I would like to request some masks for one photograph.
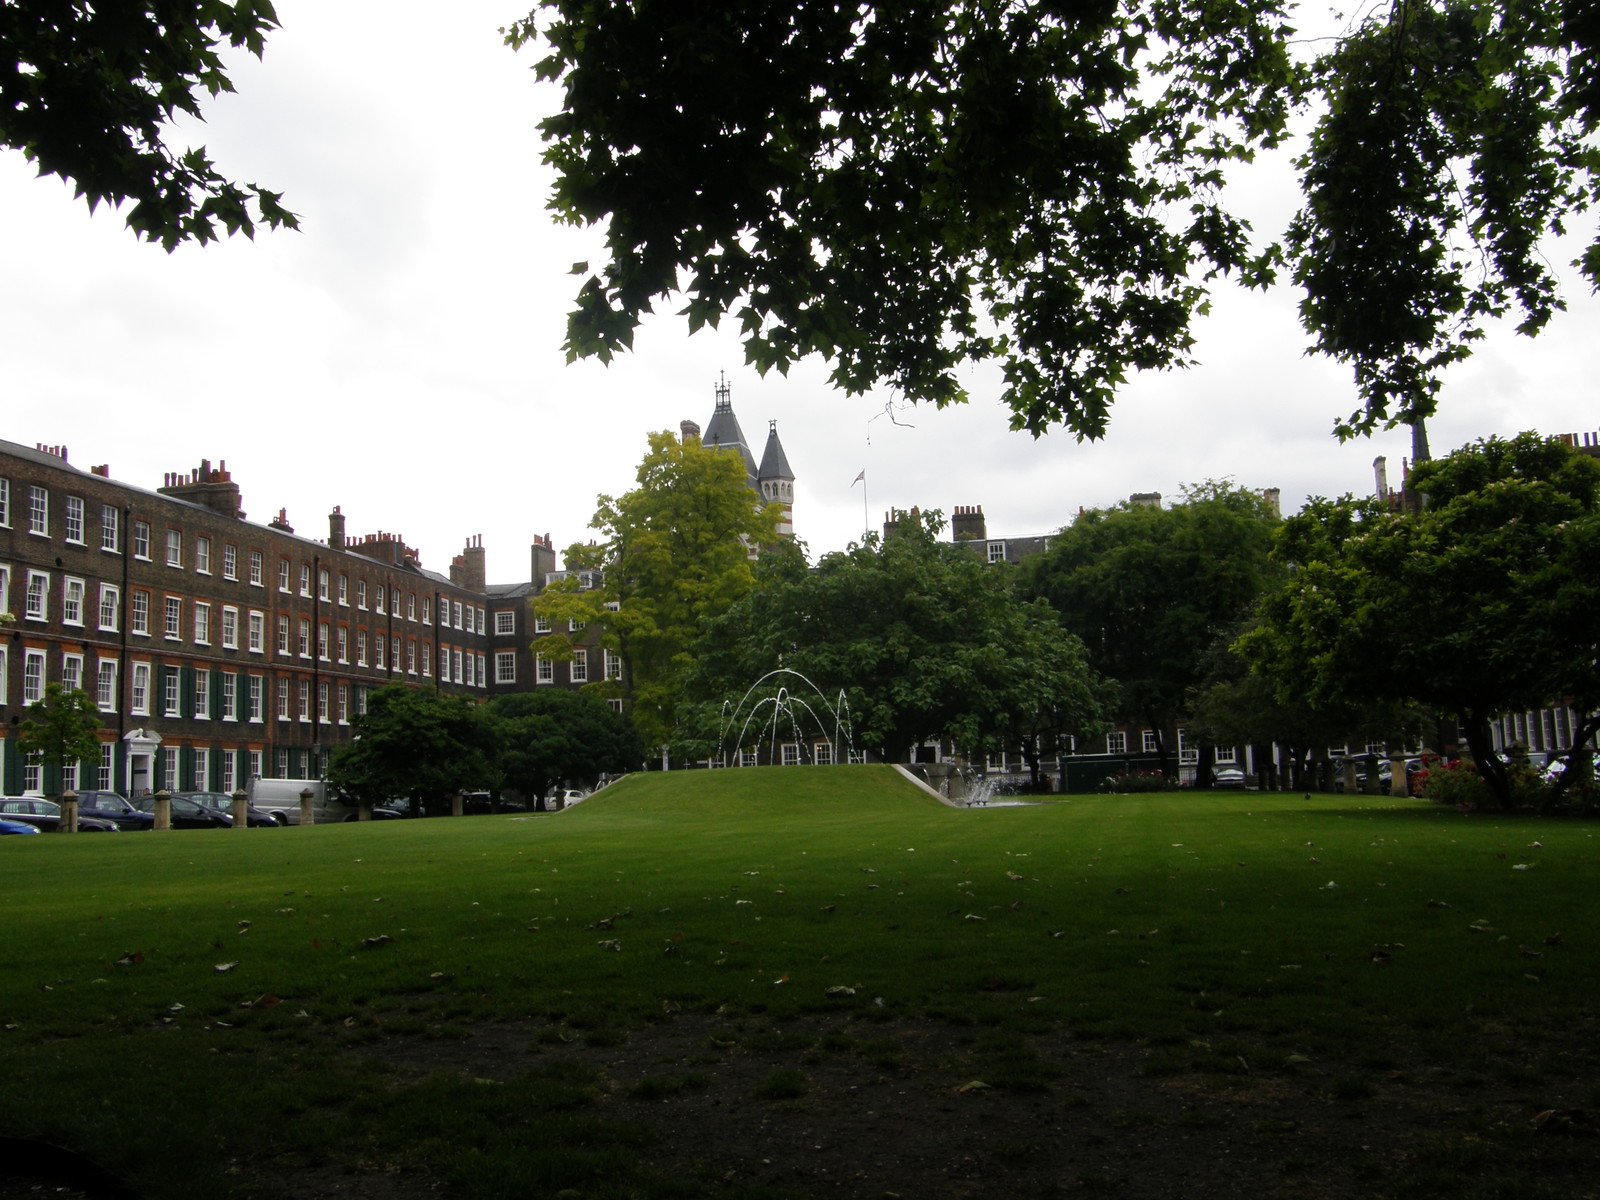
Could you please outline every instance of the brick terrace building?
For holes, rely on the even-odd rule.
[[[0,792],[106,787],[137,794],[148,788],[234,790],[254,775],[315,778],[328,749],[346,740],[370,689],[397,681],[485,699],[494,692],[489,676],[490,649],[507,643],[490,634],[482,542],[469,543],[447,577],[421,569],[417,554],[397,535],[381,533],[350,542],[338,509],[330,515],[326,542],[297,534],[282,513],[265,525],[246,521],[239,489],[223,465],[172,475],[154,492],[113,481],[104,466],[85,471],[69,465],[64,448],[23,446],[0,440],[0,609],[15,619],[0,627]],[[48,781],[14,749],[22,713],[53,682],[85,690],[102,712],[101,758]]]

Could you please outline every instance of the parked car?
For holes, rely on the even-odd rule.
[[[173,794],[170,799],[170,826],[175,829],[196,828],[229,828],[233,825],[231,816],[216,812],[192,800]],[[157,797],[152,793],[139,798],[134,807],[150,814],[153,820]]]
[[[173,800],[181,798],[195,803],[215,813],[227,817],[232,825],[233,797],[225,793],[204,791],[173,792]],[[287,819],[280,813],[247,805],[246,813],[248,827],[276,827],[287,824]]]
[[[1245,774],[1242,770],[1235,768],[1226,768],[1215,772],[1214,779],[1215,788],[1242,789],[1246,786]]]
[[[7,835],[35,835],[41,832],[38,828],[33,825],[17,820],[0,818],[0,836]]]
[[[56,802],[34,797],[13,797],[0,800],[0,818],[32,824],[42,832],[59,832],[63,813]],[[117,832],[120,828],[112,821],[80,812],[78,819],[78,832]]]
[[[153,828],[154,818],[152,813],[141,811],[118,793],[110,791],[89,790],[78,792],[78,803],[80,818],[87,815],[109,820],[123,830],[147,830]]]

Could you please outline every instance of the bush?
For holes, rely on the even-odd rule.
[[[1430,760],[1425,768],[1412,778],[1413,795],[1466,810],[1499,808],[1498,802],[1473,764],[1462,760]],[[1550,787],[1524,757],[1509,764],[1513,807],[1543,809],[1549,797]]]
[[[1102,782],[1101,791],[1108,793],[1132,793],[1176,790],[1178,784],[1157,771],[1128,771],[1111,775]]]

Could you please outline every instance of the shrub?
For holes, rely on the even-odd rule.
[[[1412,781],[1413,794],[1441,804],[1452,805],[1467,811],[1483,808],[1498,808],[1498,803],[1474,765],[1464,760],[1432,760]],[[1509,764],[1513,807],[1542,809],[1549,798],[1550,787],[1523,757]]]
[[[1156,771],[1128,771],[1111,775],[1104,780],[1101,786],[1102,791],[1108,793],[1128,793],[1176,790],[1177,783]]]

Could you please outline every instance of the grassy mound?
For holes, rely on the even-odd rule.
[[[840,767],[653,774],[626,780],[564,813],[270,830],[0,841],[0,896],[9,919],[0,1011],[8,1063],[0,1103],[11,1129],[109,1149],[114,1161],[164,1195],[216,1187],[217,1160],[176,1143],[105,1132],[106,1109],[158,1123],[201,1111],[237,1113],[228,1129],[271,1130],[305,1153],[332,1152],[340,1126],[377,1096],[370,1120],[426,1098],[397,1101],[397,1083],[326,1052],[397,1034],[462,1039],[493,1023],[530,1021],[599,1043],[677,1014],[925,1022],[1175,1046],[1184,1064],[1217,1039],[1248,1040],[1254,1062],[1336,1056],[1352,1043],[1430,1036],[1469,1020],[1555,1031],[1588,1017],[1600,980],[1600,958],[1585,947],[1600,911],[1592,881],[1600,852],[1592,825],[1478,817],[1387,799],[1179,793],[1073,798],[1027,807],[951,810],[884,768]],[[215,1128],[203,1136],[237,1149],[241,1135]]]

